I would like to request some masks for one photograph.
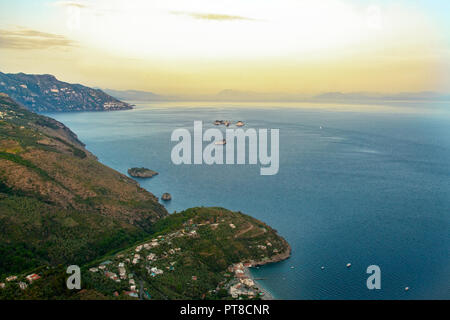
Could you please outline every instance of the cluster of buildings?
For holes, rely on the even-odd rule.
[[[102,272],[108,278],[115,282],[119,283],[123,280],[129,280],[128,282],[130,287],[130,291],[126,291],[125,294],[133,297],[137,297],[137,291],[136,284],[134,279],[134,275],[131,273],[127,275],[127,271],[125,266],[125,262],[119,262],[117,266],[118,274],[110,270],[115,269],[115,266],[112,261],[106,260],[108,261],[103,262],[97,267],[93,267],[88,270],[93,273]],[[116,292],[113,294],[116,295]]]
[[[115,257],[115,262],[110,261],[110,260],[102,262],[99,266],[90,268],[89,271],[94,273],[101,272],[108,278],[119,283],[123,280],[127,280],[128,279],[129,291],[125,291],[124,293],[132,297],[136,297],[139,290],[136,285],[133,273],[127,274],[127,269],[140,268],[141,264],[144,263],[146,269],[151,277],[155,277],[164,273],[164,270],[152,264],[162,258],[167,258],[181,251],[181,248],[171,248],[168,250],[162,252],[159,256],[150,250],[158,248],[163,242],[166,243],[171,244],[170,240],[174,238],[191,234],[180,231],[169,234],[165,237],[159,236],[147,243],[139,245],[134,248],[134,251],[127,254],[120,254]],[[174,271],[176,262],[170,262],[166,268],[170,271]]]
[[[260,291],[256,284],[247,274],[245,270],[246,268],[251,267],[250,263],[238,263],[229,267],[230,272],[234,273],[235,280],[230,283],[228,290],[229,294],[234,298],[239,298],[243,296],[250,298],[255,298],[264,294]]]
[[[31,284],[32,282],[37,280],[41,278],[39,275],[34,273],[35,274],[31,274],[27,276],[26,275],[26,280]]]
[[[227,120],[215,120],[214,124],[217,125],[225,125],[227,128],[231,123],[231,122]]]
[[[159,236],[146,243],[134,247],[131,251],[117,255],[113,260],[115,262],[105,261],[97,267],[89,269],[92,272],[99,272],[101,269],[105,276],[109,278],[113,281],[120,282],[128,279],[127,288],[124,293],[132,297],[137,297],[139,292],[134,275],[141,274],[142,271],[146,272],[150,277],[157,277],[167,272],[174,272],[177,261],[176,256],[183,250],[173,245],[174,238],[187,237],[199,237],[198,231],[198,227],[208,225],[213,229],[219,228],[219,222],[215,221],[207,221],[201,224],[195,224],[192,219],[185,223],[182,229],[163,236]],[[234,299],[245,298],[256,298],[264,295],[250,276],[246,269],[252,266],[251,261],[247,263],[238,263],[230,266],[227,274],[224,275],[230,280],[225,280],[219,284],[216,290],[210,290],[210,293],[217,292],[221,287],[226,290]],[[259,250],[266,251],[273,248],[271,242],[267,242],[256,246]],[[237,229],[237,225],[230,223],[225,226],[233,229]],[[192,281],[197,281],[197,275],[192,275]],[[145,288],[143,293],[148,295]]]
[[[62,88],[53,87],[48,90],[44,90],[44,93],[48,94],[51,93],[57,94],[61,93],[68,94],[77,95],[77,94],[73,89],[64,87]]]
[[[33,273],[33,274],[28,275],[25,277],[26,281],[30,284],[35,281],[41,278],[42,277],[37,274]],[[6,282],[15,282],[19,279],[18,276],[13,275],[6,278]],[[28,286],[28,284],[27,283],[23,281],[20,281],[17,283],[20,289],[25,290]],[[3,281],[1,284],[0,282],[0,289],[2,289],[6,287],[6,285]]]
[[[124,106],[123,103],[119,102],[105,102],[103,105],[104,109],[107,110],[114,110],[120,108],[122,108]]]
[[[214,125],[218,126],[219,125],[226,125],[224,126],[229,127],[231,125],[231,121],[225,120],[215,120],[214,123]],[[244,122],[240,121],[237,121],[235,125],[238,127],[241,127],[245,125]]]
[[[10,120],[16,118],[17,118],[17,116],[14,111],[8,110],[10,111],[0,111],[0,119],[3,120]]]

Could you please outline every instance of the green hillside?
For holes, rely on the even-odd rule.
[[[142,299],[199,299],[260,298],[261,292],[257,286],[253,285],[248,276],[238,272],[245,269],[241,263],[251,266],[284,260],[290,256],[290,248],[287,242],[277,234],[275,230],[260,221],[238,212],[234,212],[221,208],[202,208],[189,209],[163,218],[154,225],[152,235],[129,248],[86,264],[82,268],[82,289],[70,291],[66,289],[65,280],[67,276],[63,267],[34,270],[42,277],[24,290],[20,290],[15,282],[7,283],[7,287],[0,291],[0,298],[9,299],[135,299],[142,295]],[[23,274],[17,281],[25,281]]]
[[[62,124],[52,119],[35,114],[18,105],[6,95],[0,93],[0,275],[18,272],[46,264],[81,264],[110,251],[133,243],[147,234],[154,222],[168,214],[153,195],[143,189],[133,180],[99,163],[70,130]]]

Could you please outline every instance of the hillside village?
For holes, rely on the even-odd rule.
[[[140,296],[141,290],[143,290],[144,298],[151,298],[151,291],[147,288],[140,288],[137,282],[136,278],[145,280],[165,275],[163,273],[175,273],[179,272],[177,264],[184,254],[186,254],[182,248],[176,246],[181,242],[177,239],[185,238],[196,239],[201,238],[199,229],[204,228],[209,228],[215,230],[220,227],[220,222],[214,223],[207,221],[203,223],[196,224],[190,219],[184,226],[184,228],[168,234],[164,236],[160,235],[148,242],[135,247],[134,250],[116,255],[113,260],[105,260],[96,267],[92,267],[88,270],[93,273],[99,273],[117,283],[126,283],[128,290],[124,290],[123,293],[136,298]],[[264,292],[259,289],[257,285],[251,278],[246,269],[253,266],[253,261],[243,263],[241,262],[230,265],[227,269],[227,272],[222,273],[223,279],[218,284],[216,288],[209,290],[208,294],[213,295],[221,290],[226,290],[230,297],[235,298],[248,298],[252,299],[264,296]],[[277,255],[278,249],[272,247],[271,242],[267,242],[263,245],[259,244],[255,247],[261,254],[261,260],[267,258],[265,253],[270,250]],[[234,230],[236,227],[233,223],[225,224],[225,220],[223,220],[224,227]],[[199,281],[199,276],[193,273],[189,279],[193,282]],[[116,291],[113,294],[117,296],[120,293]]]
[[[163,227],[163,232],[159,232],[152,238],[93,264],[85,265],[82,282],[89,288],[97,290],[107,299],[176,299],[180,298],[199,299],[262,299],[265,294],[251,277],[248,268],[266,263],[279,261],[289,257],[290,249],[286,242],[266,226],[250,217],[218,208],[195,208],[183,213],[175,214],[163,220],[161,224],[165,226],[170,225],[170,231]],[[229,249],[237,252],[237,256],[233,258],[224,257],[220,250],[224,245],[224,240],[231,244]],[[7,278],[8,283],[15,283],[23,290],[27,291],[27,284],[19,277]],[[37,274],[30,278],[29,284],[41,277]],[[186,219],[180,224],[180,215]],[[216,241],[216,246],[210,243]],[[4,282],[0,287],[6,287]]]
[[[5,93],[32,111],[43,112],[93,111],[107,111],[132,109],[132,106],[128,104],[110,96],[99,89],[94,89],[78,84],[72,84],[60,81],[51,75],[31,75],[22,73],[14,74],[6,74],[0,72],[0,91]]]

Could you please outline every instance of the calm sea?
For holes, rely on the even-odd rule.
[[[264,279],[259,282],[278,299],[450,299],[450,105],[443,103],[399,103],[388,106],[370,105],[340,105],[256,103],[153,103],[138,104],[135,110],[118,112],[49,114],[72,129],[101,162],[123,173],[130,167],[147,167],[161,173],[153,179],[139,181],[142,186],[159,197],[165,192],[170,192],[174,198],[166,208],[171,212],[195,206],[220,206],[247,213],[271,225],[292,244],[293,254],[289,260],[252,270],[253,276]],[[212,122],[217,119],[245,121],[247,128],[280,128],[280,170],[276,176],[260,176],[258,165],[188,165],[174,166],[169,155],[174,144],[169,139],[174,128],[193,128],[193,120],[203,120],[205,128],[214,127]],[[381,290],[368,290],[366,285],[368,265],[378,265],[381,269]]]

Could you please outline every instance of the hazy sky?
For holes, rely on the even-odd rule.
[[[353,92],[357,91],[392,92],[428,90],[450,92],[450,0],[407,0],[403,1],[349,0],[99,0],[73,1],[27,0],[0,0],[0,72],[52,73],[62,80],[106,88],[147,90],[162,94],[211,94],[226,89],[261,92],[314,93],[329,91]]]

